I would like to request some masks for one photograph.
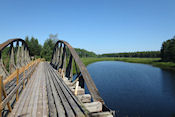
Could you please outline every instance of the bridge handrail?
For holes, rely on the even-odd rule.
[[[18,90],[23,83],[23,90],[24,88],[24,81],[30,77],[34,71],[34,70],[39,63],[40,61],[40,59],[36,59],[38,60],[32,61],[24,67],[23,67],[19,69],[18,69],[6,79],[5,78],[4,82],[2,76],[0,76],[0,115],[2,110],[5,106],[6,105],[7,105],[10,112],[12,111],[11,106],[9,102],[11,100],[15,93],[16,93],[16,101],[18,101],[18,92],[19,94]],[[5,85],[9,82],[13,80],[15,78],[17,79],[15,88],[7,95],[6,91],[5,90]],[[24,73],[23,75],[23,79],[22,77],[21,81],[17,81],[19,80],[19,75],[23,73],[25,72],[25,71],[29,69],[29,67],[31,71],[25,76]],[[4,95],[4,100],[2,100],[2,95]]]
[[[5,85],[9,82],[13,80],[17,75],[17,70],[19,70],[19,74],[23,73],[24,71],[29,69],[29,68],[35,64],[36,60],[34,61],[32,61],[28,64],[27,65],[15,70],[13,73],[4,80],[3,81],[4,85]],[[37,59],[37,61],[38,61],[38,60]]]

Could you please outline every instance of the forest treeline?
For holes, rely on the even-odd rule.
[[[99,57],[133,57],[148,58],[159,58],[160,56],[160,51],[143,51],[141,52],[134,52],[120,53],[112,53],[99,55]]]
[[[175,36],[171,39],[167,40],[163,42],[161,47],[160,51],[150,51],[136,52],[120,53],[115,53],[103,54],[99,56],[101,57],[133,57],[148,58],[161,58],[161,61],[167,62],[171,61],[169,62],[175,62]]]
[[[53,35],[51,34],[48,39],[45,40],[47,41],[45,41],[43,46],[39,44],[38,39],[33,37],[32,36],[29,40],[29,37],[26,37],[25,40],[30,50],[30,54],[31,56],[35,56],[35,58],[40,58],[38,57],[44,58],[49,61],[50,60],[51,60],[53,50],[54,50],[55,43],[58,41],[57,35]],[[75,49],[77,53],[80,57],[96,57],[97,55],[93,52],[88,51],[84,49],[76,48]]]

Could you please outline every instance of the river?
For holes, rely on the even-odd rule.
[[[116,111],[118,116],[123,117],[127,116],[132,117],[170,117],[175,116],[175,72],[166,71],[156,67],[149,65],[133,63],[129,63],[116,61],[104,61],[100,62],[93,63],[87,66],[87,68],[97,87],[99,91],[101,96],[104,100],[107,106],[112,109]]]

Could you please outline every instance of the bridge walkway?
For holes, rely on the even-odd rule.
[[[52,117],[60,116],[61,117],[83,117],[87,115],[87,111],[76,98],[68,87],[59,76],[57,71],[52,68],[49,64],[45,62],[41,62],[32,76],[25,88],[22,92],[19,98],[12,111],[8,116],[11,117],[17,117],[21,116],[28,117],[47,117],[48,115]]]
[[[19,99],[15,105],[12,111],[9,115],[9,117],[19,116],[32,117],[47,117],[48,115],[48,108],[46,86],[46,80],[44,72],[44,63],[40,63],[38,66],[38,67],[31,77],[28,84],[26,85],[25,89],[24,89],[19,97]]]

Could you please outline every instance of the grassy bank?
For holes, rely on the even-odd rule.
[[[138,63],[149,64],[153,66],[159,67],[163,69],[167,69],[175,71],[175,63],[171,62],[163,62],[159,61],[162,59],[158,58],[115,58],[116,61],[121,61],[133,63]]]
[[[85,65],[86,66],[89,64],[100,61],[115,61],[115,58],[113,57],[109,57],[97,58],[93,57],[95,58],[88,57],[90,58],[81,58],[82,61]]]
[[[89,64],[94,63],[92,62],[103,61],[121,61],[133,63],[137,63],[148,64],[158,67],[162,68],[163,69],[167,69],[175,71],[175,63],[171,62],[163,62],[159,61],[162,59],[158,58],[138,58],[122,57],[115,57],[117,58],[109,57],[106,57],[102,58],[81,58],[81,59],[86,66]]]

